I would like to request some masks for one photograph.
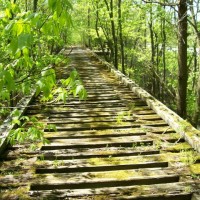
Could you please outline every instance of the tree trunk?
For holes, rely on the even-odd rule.
[[[199,75],[196,87],[197,88],[196,91],[196,107],[195,112],[193,116],[193,122],[194,126],[198,127],[196,126],[199,124],[200,112],[200,67],[199,69]],[[198,32],[198,45],[200,49],[200,32]],[[200,51],[199,53],[199,59],[200,57]]]
[[[199,74],[198,79],[196,85],[196,102],[195,111],[193,115],[192,122],[195,127],[197,127],[199,123],[200,115],[200,67],[199,70]],[[197,38],[197,40],[198,48],[200,49],[200,29],[198,28],[197,15],[195,15],[194,8],[194,1],[192,0],[190,2],[189,0],[190,6],[190,11],[192,15],[192,25]],[[194,51],[196,55],[195,54],[194,67],[196,72],[197,64],[197,55],[200,59],[200,50],[198,55],[197,54],[196,45],[194,45]],[[197,2],[197,9],[199,6],[199,2]]]
[[[28,4],[27,0],[25,0],[25,10],[27,13],[28,9]]]
[[[178,26],[178,31],[179,29],[178,38],[178,85],[177,104],[177,111],[180,116],[184,118],[186,118],[187,112],[187,86],[188,75],[187,58],[187,0],[180,0],[178,7],[178,21],[179,19]]]
[[[162,35],[161,33],[162,37],[162,57],[163,73],[163,80],[165,83],[166,79],[166,38],[167,40],[166,35],[165,26],[166,22],[165,18],[163,18],[161,23],[162,25]],[[164,8],[165,10],[165,7]]]
[[[193,122],[195,127],[198,127],[199,122],[200,108],[200,96],[199,98],[200,92],[200,78],[198,79],[197,88],[197,94],[196,105],[197,105],[193,118]]]
[[[110,20],[111,24],[111,29],[113,41],[114,49],[114,63],[113,63],[116,69],[118,69],[118,47],[116,33],[115,28],[114,15],[113,0],[110,0],[110,7],[108,4],[107,0],[104,0],[105,3],[108,11],[109,13]]]
[[[118,47],[116,33],[115,29],[114,16],[113,11],[114,13],[113,8],[113,0],[110,0],[110,16],[112,31],[113,38],[114,44],[114,65],[117,70],[118,68]]]
[[[37,8],[38,0],[34,0],[33,3],[33,12],[37,12]]]
[[[149,27],[150,31],[151,47],[151,60],[152,70],[155,71],[155,50],[156,52],[155,47],[154,38],[153,23],[152,10],[150,10],[150,18]],[[154,96],[156,92],[156,90],[155,92],[156,88],[156,83],[154,75],[154,73],[152,73],[152,78],[151,76],[152,82],[152,88],[151,90],[153,91],[151,91]]]
[[[99,11],[98,0],[96,3],[96,9],[95,7],[96,13],[96,17],[95,28],[97,36],[98,37],[101,48],[102,51],[104,56],[105,60],[108,60],[103,46],[101,37],[100,36],[98,28],[99,16]]]
[[[88,39],[88,45],[90,49],[91,47],[91,42],[90,29],[91,25],[90,14],[91,10],[90,12],[90,8],[88,8],[88,36],[89,34]]]
[[[123,39],[122,26],[122,20],[121,5],[121,0],[118,0],[118,18],[119,34],[120,43],[121,51],[121,61],[122,69],[122,73],[125,74],[125,70],[124,57],[124,43]]]

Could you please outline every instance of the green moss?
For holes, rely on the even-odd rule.
[[[120,158],[122,159],[116,157],[102,158],[93,158],[89,159],[89,163],[92,165],[96,165],[94,166],[101,165],[113,165],[130,164],[136,164],[149,161],[149,158],[147,157],[137,156],[139,157],[135,157],[131,159],[124,159]]]
[[[170,138],[179,140],[177,139],[180,139],[182,137],[179,133],[173,132],[175,133],[171,133],[167,134],[169,137]]]
[[[196,163],[198,164],[194,164],[190,165],[190,169],[191,173],[196,175],[200,175],[200,163]]]
[[[200,131],[196,130],[192,131],[188,131],[186,134],[190,137],[191,137],[195,136],[200,137]]]
[[[172,150],[176,151],[187,150],[192,148],[188,143],[184,142],[185,143],[181,143],[173,144],[173,145],[168,147],[167,150],[171,150],[174,151]]]
[[[183,132],[188,131],[192,128],[190,127],[192,127],[190,123],[185,120],[184,120],[180,122],[179,121],[180,128],[179,126],[180,130],[181,131],[185,131]]]
[[[198,158],[198,156],[197,152],[193,151],[182,151],[180,154],[180,161],[187,165],[190,165],[195,163]]]
[[[0,199],[3,200],[14,199],[27,200],[31,200],[30,196],[28,195],[29,187],[20,187],[16,189],[12,189],[6,190],[1,193],[0,194]]]
[[[136,104],[134,103],[129,103],[127,107],[131,110],[132,110],[132,111],[136,109]]]
[[[54,160],[53,162],[53,166],[56,168],[60,166],[64,165],[64,161],[62,160]]]
[[[131,112],[130,114],[130,111],[125,111],[123,112],[119,112],[116,117],[116,123],[120,125],[121,123],[121,125],[125,123],[123,122],[125,122],[130,119],[131,119],[130,116]]]
[[[128,179],[129,177],[136,176],[140,176],[141,174],[140,172],[132,171],[125,170],[121,171],[113,171],[105,173],[101,173],[95,174],[95,177],[98,178],[114,178],[119,180]]]
[[[110,199],[110,195],[94,195],[96,196],[92,196],[91,200],[101,200]],[[88,197],[88,199],[89,199],[89,198]]]
[[[35,163],[36,166],[46,166],[44,165],[48,166],[49,165],[47,161],[43,160],[39,160],[39,158]]]

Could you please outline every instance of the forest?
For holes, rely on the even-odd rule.
[[[76,72],[71,72],[70,77],[61,84],[69,86],[67,91],[61,86],[56,86],[56,81],[55,66],[63,65],[68,63],[68,59],[59,53],[63,48],[75,45],[81,45],[96,51],[101,52],[105,60],[113,64],[115,68],[121,71],[130,78],[185,119],[189,121],[197,128],[200,122],[200,78],[199,74],[200,66],[200,0],[125,0],[34,0],[30,1],[26,0],[0,0],[0,36],[1,40],[0,47],[0,107],[1,122],[15,108],[18,102],[22,97],[31,93],[33,88],[36,89],[36,95],[43,91],[44,97],[44,103],[52,99],[53,94],[58,94],[58,100],[65,101],[70,93],[77,95],[81,98],[86,98],[86,92]]]

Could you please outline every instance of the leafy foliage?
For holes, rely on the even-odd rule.
[[[47,145],[48,141],[44,136],[44,131],[42,131],[46,128],[44,124],[39,122],[37,118],[33,117],[23,116],[19,118],[19,112],[20,111],[16,110],[13,112],[12,119],[12,123],[17,126],[17,128],[10,131],[7,141],[12,145],[16,144],[17,143],[23,143],[26,141],[40,141]],[[55,130],[55,127],[47,127],[50,128]]]
[[[17,3],[4,1],[1,1],[2,7],[1,13],[2,19],[0,23],[1,37],[0,52],[5,56],[0,62],[0,100],[7,101],[8,106],[12,105],[12,93],[22,93],[21,95],[29,94],[31,85],[36,83],[37,94],[42,91],[46,97],[48,96],[55,85],[55,73],[53,68],[46,66],[53,66],[52,57],[56,58],[58,56],[53,52],[57,53],[64,42],[65,31],[67,27],[71,25],[71,20],[69,12],[72,7],[68,0],[49,0],[38,6],[42,6],[35,13],[31,10],[24,10],[21,2]]]
[[[54,96],[57,95],[56,101],[63,101],[65,102],[70,95],[77,96],[81,99],[85,99],[87,95],[86,91],[78,75],[77,71],[72,71],[66,80],[61,80],[61,85],[59,88],[57,85],[55,66],[63,62],[67,64],[68,60],[58,52],[69,42],[68,37],[70,37],[72,22],[71,16],[72,4],[69,0],[26,1],[10,1],[0,0],[1,9],[0,10],[0,30],[1,32],[0,37],[1,41],[0,46],[0,51],[1,55],[5,55],[0,59],[0,97],[1,107],[0,112],[6,116],[16,105],[19,99],[23,96],[29,94],[34,87],[35,91],[35,95],[43,94],[42,101],[46,102],[53,99]],[[10,133],[8,140],[12,145],[17,142],[21,143],[27,140],[36,141],[34,140],[39,140],[45,143],[49,142],[44,138],[44,129],[48,129],[55,130],[55,127],[48,125],[41,124],[36,118],[23,117],[19,117],[17,110],[13,115],[13,123],[17,128]],[[3,115],[0,116],[3,120]]]

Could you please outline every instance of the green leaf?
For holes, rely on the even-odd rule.
[[[71,16],[68,12],[63,12],[59,20],[60,24],[61,25],[65,25],[66,24],[69,28],[72,24],[72,21]]]
[[[73,7],[69,0],[62,0],[63,5],[64,5],[70,9],[73,9]]]
[[[23,95],[24,94],[29,94],[31,89],[31,84],[27,83],[28,82],[23,82],[21,87]]]
[[[7,32],[11,32],[12,28],[13,28],[14,22],[12,20],[5,28],[6,33]]]
[[[38,119],[36,117],[32,117],[29,119],[33,122],[38,122]]]
[[[23,116],[19,118],[21,119],[19,120],[24,120],[28,122],[29,120],[30,122],[30,118],[27,116]]]
[[[16,125],[14,124],[21,125],[21,123],[19,119],[17,118],[19,117],[13,117],[12,120],[12,124]]]
[[[81,92],[84,88],[83,85],[78,85],[75,90],[75,96]]]
[[[23,55],[27,57],[29,56],[29,49],[26,47],[25,47],[21,50],[23,51]]]
[[[10,99],[10,92],[7,90],[2,90],[0,94],[0,95],[2,99],[3,100],[7,100],[9,103]]]
[[[6,8],[5,13],[5,15],[8,17],[6,18],[11,18],[12,16],[10,9]]]
[[[48,0],[48,5],[49,7],[53,12],[56,8],[57,0]]]
[[[87,98],[87,92],[85,88],[82,90],[81,91],[79,94],[79,98],[82,100],[86,100]]]
[[[56,125],[52,124],[49,124],[44,128],[47,129],[50,131],[54,130],[52,131],[54,131],[58,130],[56,129]]]
[[[19,117],[20,115],[20,113],[18,109],[16,109],[12,112],[12,116],[15,117]]]
[[[18,47],[21,51],[24,47],[30,47],[33,41],[33,37],[32,34],[21,34],[18,38]]]
[[[37,29],[41,27],[42,23],[43,23],[41,19],[42,17],[39,13],[36,13],[32,14],[28,17],[32,19],[31,20],[30,23],[31,21],[31,26],[34,27],[38,28]]]
[[[60,16],[63,10],[63,8],[60,0],[58,0],[57,3],[56,9],[57,17],[61,17]]]
[[[17,38],[13,38],[9,46],[9,50],[11,51],[13,55],[15,54],[18,48],[18,39]]]
[[[1,78],[0,81],[0,94],[2,90],[4,85],[4,82]],[[1,77],[1,76],[0,75],[0,77]]]
[[[18,36],[22,33],[24,29],[23,24],[23,22],[24,21],[20,20],[16,23],[17,35]]]
[[[15,83],[13,78],[10,73],[11,72],[6,71],[4,72],[5,80],[5,84],[6,88],[10,91],[13,91],[15,88]]]
[[[35,95],[36,97],[40,94],[41,90],[39,86],[38,86],[36,82],[36,90]]]
[[[56,81],[55,71],[52,69],[44,68],[41,74],[42,76],[42,77],[50,79],[47,81],[51,81],[51,83],[55,83]]]
[[[77,76],[78,78],[78,72],[75,70],[73,70],[70,74],[71,79],[73,79],[74,80]]]

